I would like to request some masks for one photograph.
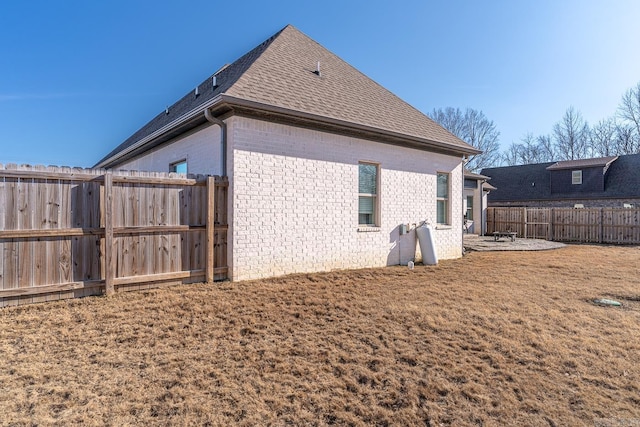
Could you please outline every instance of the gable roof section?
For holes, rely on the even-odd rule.
[[[215,74],[217,86],[213,86],[211,76],[198,86],[198,97],[193,90],[168,109],[168,113],[162,112],[102,159],[96,166],[108,167],[125,155],[132,156],[178,135],[188,129],[205,122],[202,114],[205,108],[218,109],[218,115],[235,108],[274,112],[286,116],[392,137],[428,147],[464,154],[475,154],[480,152],[464,142],[423,114],[290,25],[283,29],[231,64]],[[319,61],[320,73],[315,73]]]
[[[586,199],[619,198],[640,198],[640,154],[615,156],[612,160],[604,161],[612,157],[607,157],[599,159],[587,159],[586,163],[592,167],[604,166],[609,165],[608,171],[605,177],[605,192],[563,194],[551,193],[550,177],[552,169],[550,167],[559,163],[554,162],[528,165],[488,168],[482,169],[481,174],[491,177],[491,183],[498,188],[489,194],[490,202],[503,202],[512,201],[521,202],[533,200]],[[567,169],[588,166],[571,166]]]
[[[547,170],[558,170],[575,169],[582,168],[603,167],[607,167],[614,161],[619,157],[617,156],[610,156],[608,157],[595,158],[576,160],[560,161],[548,167],[547,166]]]

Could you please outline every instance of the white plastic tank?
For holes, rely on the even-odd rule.
[[[435,246],[434,231],[430,224],[425,223],[419,227],[417,227],[416,232],[422,255],[423,260],[423,264],[428,265],[436,265],[438,262],[436,250]]]

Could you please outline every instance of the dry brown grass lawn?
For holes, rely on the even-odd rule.
[[[294,276],[270,280],[176,287],[170,289],[0,309],[0,416],[2,425],[421,425],[563,425],[638,425],[625,423],[640,422],[640,248],[625,247],[573,246],[550,252],[479,252],[432,267],[398,267]],[[589,301],[603,296],[621,300],[624,308],[598,307]]]

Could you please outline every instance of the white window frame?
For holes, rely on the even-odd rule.
[[[380,211],[379,207],[380,203],[380,164],[378,163],[367,161],[360,161],[358,164],[358,191],[360,186],[360,165],[373,166],[376,168],[376,193],[358,193],[358,225],[361,227],[380,227]],[[360,222],[360,207],[359,209],[360,199],[364,197],[371,198],[373,199],[373,223],[368,223],[364,224]]]
[[[440,225],[450,225],[451,221],[451,211],[450,207],[451,197],[451,174],[446,172],[437,172],[436,175],[436,223]],[[447,197],[442,197],[438,195],[438,182],[441,175],[447,176]],[[440,222],[440,216],[438,210],[441,203],[439,202],[444,202],[444,210],[445,208],[444,217],[444,222]]]
[[[583,181],[583,177],[582,170],[573,170],[572,173],[572,185],[581,185]]]

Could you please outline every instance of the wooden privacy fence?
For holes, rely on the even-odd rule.
[[[171,284],[218,280],[227,278],[227,178],[199,176],[186,178],[176,174],[144,172],[128,172],[56,167],[0,165],[0,306],[14,305],[115,292],[119,290],[135,290]]]
[[[489,207],[487,211],[487,233],[491,234],[495,231],[516,231],[519,237],[538,238],[557,241],[572,242],[621,244],[640,244],[640,208],[544,208],[497,207]]]

